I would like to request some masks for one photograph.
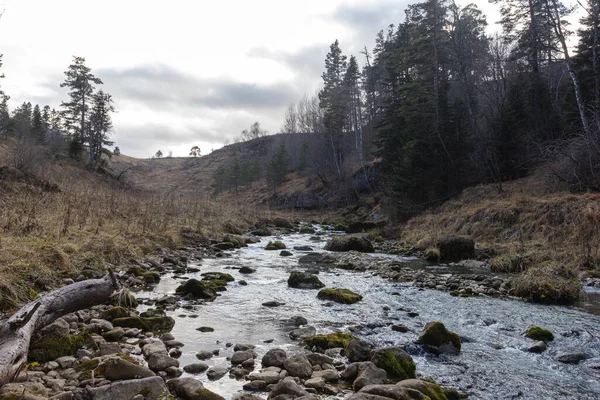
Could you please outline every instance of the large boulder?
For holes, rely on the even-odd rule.
[[[316,328],[315,328],[311,326],[306,326],[308,327],[298,328],[293,330],[289,333],[289,337],[294,340],[303,340],[312,337],[316,335]]]
[[[293,288],[306,289],[319,289],[325,287],[325,286],[319,279],[316,275],[308,274],[303,272],[297,271],[292,271],[288,279],[288,286]]]
[[[466,259],[472,259],[475,255],[475,244],[472,238],[458,237],[444,237],[438,241],[438,248],[440,256],[440,260],[444,262],[454,262]]]
[[[343,304],[353,304],[359,301],[363,298],[360,294],[355,293],[348,289],[338,288],[327,288],[322,290],[318,292],[317,297],[322,300],[329,300]]]
[[[223,397],[203,387],[202,383],[200,381],[193,378],[175,378],[177,379],[172,379],[167,382],[169,389],[179,397],[186,400],[224,400]]]
[[[256,353],[253,350],[249,349],[250,350],[241,351],[237,351],[232,355],[231,360],[232,365],[236,365],[241,364],[246,361],[250,359],[254,359],[256,357]]]
[[[169,356],[164,354],[157,353],[150,356],[148,362],[148,366],[151,370],[156,372],[159,371],[163,371],[170,367],[179,367],[179,361]]]
[[[263,367],[269,367],[274,366],[280,368],[284,368],[284,363],[287,358],[287,353],[282,349],[275,348],[268,351],[263,357],[261,363]]]
[[[395,386],[405,388],[411,390],[415,390],[419,392],[433,400],[448,400],[442,388],[436,384],[431,382],[418,379],[408,379],[397,383]]]
[[[326,264],[324,265],[333,264],[336,262],[336,258],[333,257],[327,254],[319,253],[313,252],[315,253],[310,253],[303,256],[299,258],[298,263],[301,264]]]
[[[310,338],[304,340],[305,345],[310,348],[314,348],[321,351],[334,348],[346,348],[350,342],[358,339],[351,334],[338,332],[334,333],[322,335],[316,335]]]
[[[176,293],[180,294],[183,296],[187,296],[189,295],[197,299],[202,299],[211,300],[216,297],[216,292],[214,288],[206,281],[200,281],[196,279],[192,278],[176,288]]]
[[[309,393],[303,387],[299,385],[292,379],[286,378],[274,386],[269,394],[268,399],[273,399],[281,395],[289,395],[285,398],[297,398],[309,395]]]
[[[345,252],[354,250],[359,252],[370,253],[374,252],[373,246],[367,238],[363,236],[333,236],[327,243],[325,247],[326,250],[340,252]]]
[[[443,323],[437,321],[431,322],[426,325],[424,331],[417,341],[423,345],[427,351],[437,354],[443,353],[450,354],[459,354],[461,347],[461,341],[459,335],[456,334],[447,330]]]
[[[389,378],[402,380],[416,377],[416,365],[413,360],[412,357],[401,348],[396,346],[391,347],[386,347],[375,350],[371,360],[376,366],[385,370]]]
[[[311,377],[313,371],[312,366],[308,360],[303,354],[298,354],[288,358],[284,362],[284,367],[288,372],[291,376],[300,378],[305,379]]]
[[[113,325],[125,328],[134,328],[139,329],[143,331],[170,331],[176,323],[173,318],[166,316],[160,317],[133,317],[117,318],[113,320]]]

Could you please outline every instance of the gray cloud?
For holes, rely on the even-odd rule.
[[[324,63],[325,57],[329,49],[329,45],[316,45],[298,50],[294,52],[276,52],[264,47],[254,47],[246,54],[250,57],[261,58],[276,61],[293,71],[296,75],[295,85],[299,88],[305,89],[308,83],[312,83],[320,77],[324,69]]]

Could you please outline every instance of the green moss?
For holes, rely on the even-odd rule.
[[[139,266],[132,266],[127,270],[127,274],[133,275],[137,277],[141,277],[145,275],[148,271],[143,268],[142,268]]]
[[[409,358],[399,360],[392,352],[385,352],[383,355],[383,369],[387,372],[389,377],[393,379],[398,379],[402,380],[416,377],[416,365],[414,361],[407,359]]]
[[[444,394],[448,400],[460,400],[461,397],[459,392],[455,389],[442,389]]]
[[[213,279],[209,280],[204,280],[208,286],[210,288],[216,291],[220,291],[227,286],[227,282],[223,280],[217,279]]]
[[[408,379],[400,382],[396,385],[402,386],[402,387],[415,390],[426,396],[431,400],[448,400],[444,392],[441,387],[434,383],[422,380],[416,379]]]
[[[147,283],[158,283],[160,280],[160,275],[156,272],[148,272],[143,275],[143,280]]]
[[[367,238],[363,236],[333,236],[327,243],[325,246],[326,250],[338,252],[356,251],[366,253],[370,253],[374,252],[373,246]]]
[[[529,328],[525,334],[525,337],[538,341],[550,342],[554,340],[554,335],[549,331],[545,329],[536,326]]]
[[[333,225],[333,229],[336,231],[343,231],[343,232],[347,231],[348,227],[346,224],[339,222],[335,222]]]
[[[32,343],[28,357],[30,361],[44,362],[51,361],[63,356],[73,355],[77,349],[83,347],[86,341],[85,335],[72,335],[64,337],[48,339],[49,340],[39,340]]]
[[[275,242],[269,241],[266,247],[265,246],[265,250],[281,250],[286,249],[286,245],[283,242],[279,241],[273,241]]]
[[[206,280],[200,281],[196,279],[192,278],[176,288],[176,293],[180,294],[191,300],[199,298],[202,299],[214,299],[216,296],[216,292]]]
[[[248,247],[247,246],[246,242],[243,237],[234,235],[227,235],[223,238],[223,242],[227,242],[232,244],[234,248]]]
[[[461,344],[460,338],[457,334],[447,330],[443,323],[438,321],[427,324],[423,333],[418,340],[419,343],[427,346],[439,347],[445,344],[450,343],[460,352]]]
[[[312,337],[308,338],[304,340],[305,345],[310,348],[316,347],[318,349],[324,350],[332,348],[346,348],[350,342],[354,340],[359,340],[354,336],[347,333],[342,333],[338,332],[325,335],[316,335]]]
[[[318,298],[322,300],[329,300],[344,304],[353,304],[359,301],[364,297],[347,289],[337,288],[328,288],[326,289],[322,289],[317,295]]]
[[[97,368],[100,363],[100,359],[91,359],[83,362],[76,366],[75,369],[78,372],[89,371]]]
[[[116,318],[121,318],[130,316],[130,311],[126,308],[117,306],[109,308],[102,313],[102,318],[106,320],[111,321],[115,319]]]
[[[425,259],[428,261],[433,262],[439,262],[440,260],[440,254],[438,249],[434,248],[430,248],[428,249],[427,249],[424,255]]]
[[[194,399],[199,400],[225,400],[224,398],[217,394],[207,389],[203,388],[202,389],[198,389],[195,393],[199,396],[194,396]]]
[[[295,288],[309,288],[314,289],[321,288],[325,286],[319,279],[316,275],[309,274],[298,271],[292,271],[288,279],[288,286]]]
[[[226,273],[218,272],[208,272],[202,274],[203,278],[203,280],[218,280],[227,282],[231,282],[235,281],[235,280],[232,275]]]
[[[237,282],[239,283],[239,284],[243,286],[247,286],[247,282],[245,280],[241,280]]]
[[[150,317],[146,318],[136,317],[127,317],[123,318],[117,318],[113,320],[113,326],[120,326],[126,328],[135,328],[140,329],[144,331],[148,331],[159,332],[169,331],[173,328],[175,321],[170,317]]]
[[[304,225],[300,227],[300,233],[303,234],[311,234],[315,233],[315,231],[313,227],[309,225]]]

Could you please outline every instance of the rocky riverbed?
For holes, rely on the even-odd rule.
[[[13,383],[0,388],[0,399],[16,393],[23,398],[90,399],[151,399],[158,398],[207,399],[230,398],[310,399],[349,398],[354,400],[417,399],[426,395],[433,399],[474,398],[522,398],[591,399],[600,396],[600,318],[574,308],[541,306],[510,300],[510,277],[490,273],[479,263],[464,263],[446,267],[426,264],[414,258],[355,252],[334,253],[324,250],[329,233],[316,226],[316,233],[290,234],[296,228],[258,232],[244,238],[232,235],[208,248],[189,248],[167,253],[159,260],[149,260],[126,267],[120,275],[120,282],[134,290],[140,305],[129,309],[126,295],[114,300],[121,305],[106,305],[64,316],[45,329],[32,349],[35,360]],[[553,331],[553,340],[535,340],[523,334],[533,324]],[[320,296],[321,290],[344,288],[359,296],[348,302],[346,296]],[[266,250],[270,241],[275,250]]]

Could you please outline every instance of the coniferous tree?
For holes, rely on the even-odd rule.
[[[90,163],[100,163],[102,153],[111,154],[106,150],[106,146],[112,146],[114,143],[108,139],[109,133],[112,129],[112,120],[110,114],[115,112],[112,96],[100,90],[92,96],[93,109],[91,111],[90,120],[89,143],[89,148],[91,153],[90,158]]]
[[[267,180],[270,186],[275,189],[284,181],[285,177],[289,171],[289,165],[290,159],[285,145],[282,140],[279,145],[269,164],[269,168],[267,174]]]
[[[90,68],[85,65],[85,58],[74,56],[73,62],[65,73],[66,77],[64,82],[60,86],[69,88],[69,93],[70,101],[61,103],[67,128],[69,129],[71,137],[70,153],[72,157],[78,157],[81,153],[86,140],[90,146],[90,163],[94,162],[93,140],[90,140],[91,137],[88,129],[89,125],[89,111],[94,90],[94,84],[102,84],[103,82],[92,74]]]
[[[35,105],[32,115],[31,128],[31,132],[33,137],[36,142],[40,144],[44,144],[46,139],[45,137],[46,133],[46,130],[39,105]]]

